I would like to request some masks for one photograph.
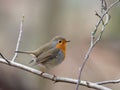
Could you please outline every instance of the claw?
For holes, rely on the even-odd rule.
[[[53,75],[52,79],[54,82],[54,84],[57,82],[56,77],[57,76]]]
[[[32,60],[28,63],[30,64],[36,60]]]

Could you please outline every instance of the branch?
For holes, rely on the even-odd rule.
[[[118,80],[111,80],[99,82],[96,82],[96,84],[100,85],[107,84],[111,84],[120,83],[120,79],[116,79]]]
[[[3,58],[0,58],[0,63],[6,64],[10,66],[12,67],[15,67],[22,70],[32,73],[41,77],[45,78],[49,80],[51,80],[55,82],[62,82],[66,83],[77,84],[77,86],[76,90],[78,90],[78,86],[80,85],[90,88],[101,90],[111,90],[111,89],[104,86],[102,86],[102,84],[113,83],[113,82],[120,83],[120,81],[106,81],[94,83],[87,81],[82,81],[81,79],[81,75],[84,67],[88,59],[90,54],[94,47],[101,39],[101,38],[106,26],[108,23],[110,19],[108,13],[112,7],[116,5],[119,1],[120,3],[120,0],[117,1],[110,5],[109,8],[105,9],[106,6],[105,5],[107,5],[105,1],[106,0],[102,0],[103,4],[106,4],[104,5],[103,5],[105,11],[101,17],[98,13],[98,15],[100,19],[93,32],[91,32],[91,43],[87,53],[86,54],[84,58],[83,64],[82,65],[80,69],[79,76],[78,80],[76,79],[61,77],[60,77],[46,73],[43,72],[33,68],[20,64],[16,62],[14,62],[17,56],[17,53],[15,53],[12,60],[10,60],[12,61],[8,60],[7,61],[11,63],[10,64],[10,65],[5,61],[7,60],[5,58],[1,59]],[[16,47],[16,50],[14,51],[18,51],[19,46],[21,38],[23,26],[24,18],[24,17],[23,15],[20,25],[20,30],[18,39]],[[102,28],[100,33],[96,39],[95,40],[95,35],[101,22],[103,22],[102,24]],[[104,24],[103,19],[106,15],[106,19]]]
[[[120,1],[120,0],[118,0],[113,3],[107,8],[107,5],[105,0],[102,0],[102,4],[104,4],[102,6],[106,8],[102,8],[103,15],[101,17],[97,12],[97,15],[100,19],[97,24],[93,32],[91,32],[91,39],[90,46],[84,58],[82,65],[80,67],[78,77],[78,82],[76,86],[76,90],[78,90],[80,81],[81,81],[81,78],[82,72],[87,61],[90,55],[90,54],[97,43],[100,41],[104,31],[105,31],[106,26],[108,23],[110,19],[110,15],[108,15],[108,13],[112,8],[112,7],[117,5]],[[98,26],[99,27],[102,22],[102,28],[100,33],[96,39],[95,40],[95,35],[98,30]],[[105,23],[103,23],[103,19],[106,15],[106,18]],[[104,13],[103,11],[104,9]]]
[[[106,11],[105,11],[101,17],[101,18],[98,22],[96,26],[94,32],[93,30],[93,35],[95,35],[98,29],[98,28],[104,17],[110,10],[120,2],[120,0],[118,0],[116,1],[110,5]]]
[[[76,79],[61,77],[57,77],[57,76],[46,73],[43,72],[33,68],[20,64],[16,62],[13,62],[9,60],[10,64],[11,67],[15,67],[20,69],[34,74],[42,77],[46,79],[51,80],[55,82],[62,82],[66,83],[77,84],[78,80]],[[101,85],[99,85],[96,83],[94,83],[86,81],[81,81],[79,84],[79,85],[86,86],[86,87],[100,90],[112,90],[108,88]],[[10,65],[8,64],[7,63],[4,59],[0,58],[0,63],[1,63],[5,64]]]
[[[21,39],[23,28],[24,16],[23,14],[20,25],[20,29],[18,39],[16,46],[15,52],[16,51],[18,51]],[[19,53],[15,53],[12,59],[12,62],[14,62],[18,54]]]
[[[10,66],[10,61],[7,60],[2,54],[1,52],[0,55]]]
[[[101,12],[102,14],[104,10],[107,10],[107,5],[106,0],[101,0]]]

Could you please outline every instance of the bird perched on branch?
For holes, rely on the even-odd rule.
[[[30,61],[32,62],[35,61],[35,65],[38,65],[39,64],[46,67],[46,68],[50,68],[55,66],[61,63],[64,59],[66,55],[66,43],[71,41],[68,41],[64,38],[60,36],[55,36],[54,38],[47,43],[41,47],[33,51],[16,51],[14,52],[19,53],[30,54],[34,56],[34,60]]]

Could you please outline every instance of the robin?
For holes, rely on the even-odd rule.
[[[51,40],[49,40],[51,41],[47,43],[41,47],[33,51],[14,51],[17,53],[22,53],[29,54],[33,56],[34,56],[34,60],[30,61],[32,62],[35,61],[35,65],[38,65],[39,64],[47,68],[50,68],[55,66],[59,64],[64,60],[66,53],[66,43],[71,41],[68,41],[64,38],[60,36],[56,36]]]

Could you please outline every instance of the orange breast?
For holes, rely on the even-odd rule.
[[[56,48],[58,48],[62,50],[65,56],[66,54],[66,42],[62,42],[64,43],[60,43],[56,45]]]

